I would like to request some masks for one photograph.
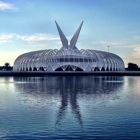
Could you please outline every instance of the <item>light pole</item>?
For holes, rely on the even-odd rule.
[[[109,45],[108,47],[108,53],[109,51]]]

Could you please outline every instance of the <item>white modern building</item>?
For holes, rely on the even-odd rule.
[[[76,46],[76,43],[82,26],[83,22],[81,24],[70,41],[70,45],[69,46],[68,41],[64,34],[57,23],[56,21],[56,24],[59,34],[62,43],[62,47],[58,50],[59,49],[54,49],[42,50],[25,53],[17,57],[17,58],[14,63],[13,70],[16,71],[46,71],[50,72],[61,71],[124,71],[125,69],[123,60],[117,55],[112,53],[101,51],[95,50],[83,49],[79,50]]]

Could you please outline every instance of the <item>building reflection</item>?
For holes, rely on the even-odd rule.
[[[77,101],[77,97],[76,84],[76,77],[63,77],[62,82],[62,84],[60,88],[61,90],[60,94],[61,98],[61,103],[58,113],[57,118],[56,125],[60,125],[58,124],[61,123],[61,119],[65,116],[65,112],[67,109],[68,105],[70,105],[72,112],[75,116],[76,119],[78,120],[79,124],[83,125],[82,124],[82,119],[80,111],[80,108]]]
[[[56,117],[56,125],[57,125],[61,124],[61,120],[65,117],[68,106],[70,106],[70,108],[75,117],[80,125],[82,125],[83,124],[82,119],[82,115],[80,109],[79,103],[78,102],[78,98],[79,96],[83,96],[86,98],[87,95],[90,99],[90,96],[94,96],[95,98],[106,95],[111,96],[109,95],[114,94],[122,87],[123,83],[123,77],[111,76],[101,76],[95,77],[97,76],[70,77],[65,76],[63,77],[14,77],[15,85],[16,89],[22,93],[31,95],[30,96],[30,98],[34,98],[34,100],[38,100],[38,97],[41,97],[42,99],[47,98],[51,98],[57,96],[58,99],[59,97],[60,104]]]

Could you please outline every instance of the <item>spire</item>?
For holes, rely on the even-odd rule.
[[[83,20],[81,24],[79,27],[70,41],[70,48],[74,48],[74,46],[75,46],[80,32],[83,22]]]
[[[65,36],[61,29],[60,28],[56,21],[55,21],[59,34],[62,44],[64,47],[68,48],[68,41]]]

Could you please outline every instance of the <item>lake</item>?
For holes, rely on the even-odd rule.
[[[0,77],[0,139],[5,140],[14,140],[31,139],[35,140],[42,139],[52,140],[57,139],[62,140],[73,139],[77,140],[106,139],[114,139],[118,140],[123,139],[140,139],[140,77],[122,76],[69,76],[55,76],[50,76],[46,77]]]

